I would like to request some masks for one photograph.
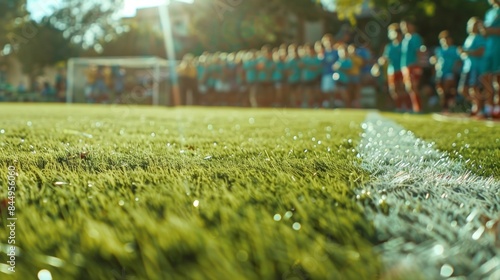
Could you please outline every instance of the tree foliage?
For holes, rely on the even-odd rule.
[[[14,29],[23,23],[26,19],[27,13],[24,6],[26,0],[0,0],[0,57],[2,52],[2,51],[7,44],[10,44],[12,37]]]
[[[122,32],[123,28],[122,24],[117,13],[123,5],[123,0],[91,0],[87,1],[77,0],[64,0],[61,7],[50,17],[50,22],[57,28],[64,31],[64,36],[71,39],[73,43],[81,45],[85,49],[92,47],[99,43],[99,40],[106,37],[111,38]]]
[[[24,72],[31,75],[35,75],[47,66],[51,66],[59,62],[64,61],[78,54],[78,48],[70,42],[69,38],[64,37],[62,31],[53,26],[53,25],[48,19],[44,19],[39,23],[34,21],[30,21],[21,26],[16,29],[17,33],[21,34],[28,26],[36,34],[26,42],[20,40],[15,49],[17,58],[21,62]]]
[[[422,0],[418,1],[412,0],[369,0],[369,4],[373,11],[368,16],[375,16],[375,21],[380,22],[376,15],[384,14],[383,23],[381,27],[386,27],[386,20],[388,19],[392,22],[396,22],[404,18],[410,18],[416,23],[419,32],[423,36],[424,40],[427,45],[438,45],[437,35],[441,30],[449,30],[455,39],[456,43],[461,44],[466,36],[465,28],[467,20],[473,16],[483,17],[488,5],[487,0]],[[333,4],[340,19],[349,17],[354,24],[356,21],[351,19],[359,16],[360,8],[365,0],[318,0],[326,6]]]
[[[321,6],[316,2],[309,0],[257,0],[253,1],[235,0],[197,0],[193,6],[198,12],[193,13],[194,17],[192,28],[204,48],[211,51],[222,50],[227,51],[236,50],[244,48],[257,48],[265,43],[278,44],[286,40],[290,35],[291,25],[289,16],[293,15],[300,19],[317,20],[322,16]]]
[[[162,35],[155,31],[155,30],[148,26],[137,24],[128,26],[130,29],[109,41],[105,40],[101,40],[102,49],[99,53],[92,49],[84,54],[86,56],[152,56],[165,57],[166,52]]]

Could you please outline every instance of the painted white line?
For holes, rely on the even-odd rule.
[[[434,148],[434,143],[429,143],[415,137],[413,133],[376,113],[370,113],[362,125],[364,130],[358,152],[362,160],[362,167],[374,175],[371,183],[358,191],[357,198],[364,208],[367,216],[374,223],[380,243],[376,248],[381,254],[389,273],[420,273],[423,279],[440,279],[459,276],[464,277],[454,279],[500,279],[500,248],[495,246],[496,234],[487,226],[493,226],[492,222],[488,223],[481,218],[489,217],[494,219],[500,217],[500,183],[492,178],[481,178],[472,174],[459,162],[453,161],[445,154]]]

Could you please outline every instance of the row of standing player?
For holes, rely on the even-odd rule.
[[[500,0],[489,0],[492,7],[486,14],[484,22],[477,17],[473,17],[468,21],[467,30],[468,36],[462,46],[455,46],[449,32],[443,30],[439,35],[440,44],[430,62],[435,66],[436,90],[441,100],[441,104],[444,111],[452,110],[457,105],[457,101],[464,100],[471,114],[478,117],[500,117],[500,95],[499,91],[500,75]],[[383,56],[379,59],[372,72],[377,76],[380,72],[379,65],[387,65],[387,71],[389,91],[397,107],[402,110],[410,106],[416,111],[421,108],[418,91],[422,70],[417,62],[423,45],[421,37],[415,32],[415,27],[411,22],[404,21],[400,24],[391,24],[388,29],[388,36],[391,41],[387,44]]]
[[[343,106],[348,107],[360,107],[360,88],[370,80],[371,54],[368,49],[335,41],[332,35],[328,34],[313,46],[307,44],[299,46],[295,44],[285,45],[272,49],[267,45],[258,50],[241,51],[236,53],[218,53],[210,54],[206,53],[196,58],[189,56],[182,62],[178,70],[181,77],[181,88],[199,91],[203,103],[216,103],[215,99],[219,97],[226,100],[232,96],[238,98],[238,102],[252,106],[323,107]],[[222,93],[232,93],[231,96]],[[192,85],[196,83],[196,90]]]

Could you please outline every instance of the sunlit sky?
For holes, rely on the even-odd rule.
[[[38,20],[45,16],[50,14],[53,10],[62,0],[28,0],[28,9],[31,13],[34,19]],[[169,0],[124,0],[124,7],[121,12],[124,17],[134,16],[137,8],[149,7],[154,6],[160,5],[164,3]]]

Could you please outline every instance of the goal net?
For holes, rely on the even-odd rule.
[[[171,90],[172,86],[169,61],[156,57],[114,57],[104,58],[70,58],[67,65],[67,78],[66,99],[67,103],[108,103],[162,105],[171,105]],[[175,65],[179,64],[175,61]]]

